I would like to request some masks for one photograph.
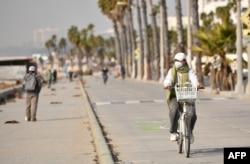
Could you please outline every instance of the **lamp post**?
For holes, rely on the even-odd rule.
[[[163,27],[164,29],[163,16],[163,6],[161,3],[160,10],[160,21],[161,25],[159,26],[161,26],[160,31],[160,77],[159,82],[161,82],[161,84],[164,80],[164,69],[165,71],[164,66],[164,32]]]
[[[236,34],[237,40],[236,38],[237,55],[237,82],[235,88],[235,92],[238,94],[243,94],[244,92],[243,80],[242,73],[242,31],[241,16],[241,1],[239,0],[237,2],[236,0],[237,6],[237,23]]]

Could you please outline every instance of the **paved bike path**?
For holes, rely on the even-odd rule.
[[[203,93],[199,93],[199,100],[196,101],[198,120],[194,131],[195,137],[195,143],[191,145],[191,158],[185,158],[183,154],[177,154],[177,143],[169,141],[169,125],[168,112],[165,101],[165,92],[160,84],[139,82],[134,80],[127,80],[115,79],[111,77],[105,86],[100,77],[84,77],[87,83],[85,88],[89,96],[94,109],[107,137],[108,144],[112,149],[115,156],[115,162],[123,164],[129,163],[142,164],[154,163],[158,164],[195,163],[223,163],[223,148],[233,146],[250,146],[249,138],[250,134],[249,120],[239,115],[240,119],[229,120],[233,118],[235,104],[239,101],[231,97],[213,96]],[[250,102],[245,102],[243,110],[246,116],[250,114],[246,109]],[[226,107],[227,103],[231,106]],[[244,120],[244,123],[238,123]],[[224,104],[225,108],[221,109]],[[242,128],[243,124],[246,127]],[[226,112],[228,108],[229,113]]]

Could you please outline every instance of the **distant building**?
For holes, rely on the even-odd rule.
[[[37,29],[33,31],[33,40],[35,47],[44,47],[45,42],[51,38],[52,36],[52,35],[56,34],[54,35],[58,35],[59,29],[53,28],[39,28],[41,29]]]
[[[230,0],[199,0],[198,4],[199,6],[199,11],[200,15],[202,13],[207,13],[207,14],[211,12],[214,12],[215,13],[217,7],[219,7],[226,6]],[[247,10],[248,8],[248,0],[241,0],[241,11],[243,12]],[[236,17],[236,13],[233,13],[232,11],[231,16],[233,17],[231,17],[234,23],[236,24],[237,20]]]
[[[207,13],[213,12],[215,13],[217,7],[219,7],[226,6],[230,0],[200,0],[198,1],[199,9],[199,16],[202,13]],[[168,29],[171,30],[176,30],[177,22],[176,17],[174,16],[168,16]],[[242,13],[245,12],[248,8],[248,0],[241,0],[241,9]],[[187,16],[184,15],[187,13],[181,13],[183,14],[182,19],[183,27],[186,28],[188,23],[188,19]],[[236,24],[237,19],[236,18],[236,13],[232,13],[231,16],[233,17],[231,17],[234,23]],[[187,6],[182,6],[182,8],[186,7]]]

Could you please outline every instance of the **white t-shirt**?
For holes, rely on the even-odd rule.
[[[188,76],[189,80],[192,84],[192,85],[196,86],[198,85],[198,81],[197,76],[193,69],[189,69]],[[171,74],[172,69],[173,68],[169,69],[168,73],[164,80],[164,87],[171,85],[173,81],[172,76],[172,72]],[[182,74],[177,72],[177,76],[179,82],[180,80],[181,82]]]

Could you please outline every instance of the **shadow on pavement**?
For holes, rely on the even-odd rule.
[[[207,148],[203,149],[197,149],[191,150],[191,158],[196,158],[205,157],[218,156],[223,154],[224,150],[223,148]]]

